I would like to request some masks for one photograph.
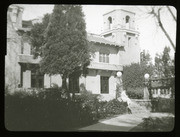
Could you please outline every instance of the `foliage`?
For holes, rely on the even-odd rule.
[[[39,90],[37,91],[29,89],[25,91],[22,89],[18,91],[13,94],[5,94],[5,125],[8,130],[21,131],[25,130],[28,131],[50,131],[59,130],[57,131],[66,130],[70,130],[76,127],[91,124],[102,118],[116,114],[121,114],[126,112],[126,108],[127,104],[114,100],[109,102],[99,102],[98,95],[94,95],[90,93],[83,93],[82,95],[76,96],[74,100],[69,100],[62,97],[61,90],[64,89],[50,88],[51,89]]]
[[[175,107],[174,99],[170,98],[170,99],[163,98],[159,98],[158,100],[157,107],[157,111],[162,112],[167,112],[174,113],[174,105]]]
[[[85,108],[87,108],[91,111],[91,115],[92,115],[94,120],[96,120],[100,118],[103,118],[114,115],[126,113],[127,111],[127,103],[125,102],[121,102],[115,99],[108,101],[110,102],[104,101],[99,101],[100,97],[99,95],[96,95],[89,92],[84,92],[81,95],[77,96],[76,97],[76,101],[78,101],[82,102],[82,106]]]
[[[84,67],[88,65],[89,61],[89,55],[87,41],[86,37],[85,22],[83,18],[84,17],[81,6],[75,5],[55,5],[50,21],[46,30],[45,37],[46,40],[43,49],[42,59],[41,66],[42,71],[48,74],[62,74],[67,77],[71,74],[77,72],[84,69]]]
[[[143,124],[142,122],[141,127],[146,131],[152,131],[150,132],[155,131],[172,131],[174,127],[174,117],[164,117],[160,118],[156,117],[158,118],[148,117],[150,118],[144,118],[143,120]]]
[[[126,94],[127,94],[129,98],[134,99],[143,99],[143,88],[139,87],[141,88],[127,88]]]
[[[87,73],[87,67],[90,62],[90,58],[86,36],[86,32],[85,27],[86,27],[84,19],[84,15],[82,11],[82,7],[78,5],[55,5],[53,12],[51,15],[48,14],[44,16],[42,23],[38,23],[34,25],[31,31],[31,42],[34,48],[35,53],[35,57],[39,55],[42,59],[40,63],[40,68],[42,72],[48,74],[52,75],[57,74],[62,74],[63,82],[61,87],[68,91],[67,87],[66,78],[71,77],[79,77],[82,73],[85,74]],[[69,93],[68,96],[69,98]]]
[[[148,66],[144,64],[134,63],[133,64],[126,66],[122,69],[124,70],[123,73],[122,77],[123,83],[123,85],[126,90],[130,87],[131,88],[143,87],[144,77],[145,74],[147,73],[151,75],[153,72],[153,67],[152,65],[148,65]]]
[[[169,77],[174,76],[174,60],[171,59],[169,53],[170,53],[170,49],[169,47],[165,47],[163,53],[164,54],[156,54],[155,59],[155,68],[156,72],[159,77]]]
[[[34,57],[35,58],[39,57],[37,56],[42,56],[42,47],[45,43],[45,31],[49,23],[50,19],[50,14],[45,14],[43,18],[41,23],[36,23],[32,26],[29,36],[30,36],[31,46],[32,44],[32,49]]]
[[[122,114],[127,112],[127,103],[125,102],[121,102],[116,99],[112,99],[114,100],[111,100],[105,104],[102,108],[103,109],[104,109],[108,116],[109,115],[113,115]]]
[[[170,98],[169,99],[163,98],[160,98],[156,99],[152,99],[151,101],[152,107],[152,111],[157,112],[166,112],[173,113],[174,115],[175,111],[174,113],[175,106],[174,99]]]
[[[144,49],[142,53],[141,51],[141,64],[148,65],[153,64],[151,63],[152,59],[149,53],[150,52],[145,52],[145,51]]]
[[[56,130],[64,130],[71,129],[74,127],[92,123],[94,121],[93,116],[89,108],[86,108],[82,107],[82,102],[77,102],[73,100],[67,100],[66,98],[62,98],[61,94],[60,92],[56,90],[48,89],[48,91],[39,92],[35,94],[30,94],[27,92],[16,92],[14,95],[6,94],[5,99],[5,124],[7,129],[10,130],[26,130],[30,131],[30,130],[34,131],[39,130],[46,131],[51,130],[49,131]]]

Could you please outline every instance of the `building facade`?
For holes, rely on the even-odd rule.
[[[77,94],[80,90],[79,86],[80,87],[83,85],[86,89],[94,94],[100,94],[104,100],[109,100],[115,98],[116,94],[116,73],[119,71],[123,72],[123,66],[128,64],[140,62],[140,50],[138,36],[139,38],[139,33],[135,29],[135,13],[121,9],[117,10],[114,10],[103,15],[104,25],[104,32],[99,35],[88,33],[87,38],[89,47],[93,53],[91,58],[92,60],[88,68],[88,72],[87,77],[81,75],[79,79],[67,80],[69,84],[69,88],[73,88]],[[26,34],[27,31],[30,31],[30,27],[27,27],[33,24],[33,22],[38,22],[38,20],[28,21],[22,21],[23,8],[16,5],[10,5],[8,11],[7,15],[8,19],[7,24],[7,53],[5,59],[5,82],[11,89],[20,88],[50,88],[52,84],[56,84],[60,87],[62,84],[62,80],[60,75],[50,76],[46,74],[37,74],[33,69],[39,65],[40,58],[34,59],[31,51],[31,47],[30,42]]]

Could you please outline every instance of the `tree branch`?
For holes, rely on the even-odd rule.
[[[151,10],[150,14],[153,14],[156,18],[158,22],[160,27],[167,38],[171,44],[175,52],[175,46],[171,39],[169,35],[165,29],[161,21],[160,14],[160,12],[161,8],[158,9],[158,13],[155,13],[154,8],[152,8],[152,12]]]
[[[172,15],[173,19],[177,22],[177,20],[175,16],[169,6],[166,6],[171,15]]]

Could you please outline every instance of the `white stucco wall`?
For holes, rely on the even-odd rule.
[[[20,52],[21,38],[17,33],[13,26],[12,22],[10,20],[9,14],[7,17],[7,43],[6,47],[5,64],[5,85],[8,86],[9,89],[12,93],[17,87],[18,89],[18,84],[20,84],[20,74],[21,70],[20,66],[18,62],[18,55]]]
[[[60,88],[62,85],[62,79],[60,75],[55,75],[51,76],[51,84],[53,84],[53,83],[58,85]]]
[[[94,94],[98,94],[100,95],[100,99],[103,100],[107,100],[107,101],[115,98],[116,94],[116,79],[114,75],[111,71],[101,71],[93,70],[89,70],[89,74],[87,75],[85,79],[85,83],[86,89]],[[100,76],[108,76],[109,78],[109,93],[107,94],[101,94],[101,85]]]
[[[94,62],[99,62],[99,54],[101,49],[109,51],[110,55],[109,53],[109,64],[114,64],[119,65],[118,59],[117,55],[118,57],[118,49],[116,47],[108,45],[100,44],[92,44],[92,43],[88,46],[90,46],[90,50],[91,48],[93,53],[92,60]]]

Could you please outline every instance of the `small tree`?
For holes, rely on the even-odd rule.
[[[169,54],[170,50],[170,48],[169,47],[165,47],[163,51],[163,54],[156,54],[155,59],[155,70],[158,76],[161,77],[169,77],[174,76],[174,60],[171,59]]]
[[[148,65],[136,63],[132,64],[128,66],[126,66],[122,69],[124,70],[123,73],[122,77],[123,79],[123,84],[124,88],[128,89],[129,88],[142,88],[143,86],[144,79],[144,75],[147,73],[151,75],[152,75],[153,71],[153,67],[152,65]]]
[[[146,52],[144,49],[142,53],[141,51],[141,62],[139,63],[146,65],[150,65],[151,64],[152,66],[151,60],[152,62],[152,59],[148,51]]]
[[[55,4],[54,9],[47,27],[45,33],[45,41],[43,45],[42,54],[42,59],[40,64],[41,68],[41,69],[44,73],[52,75],[57,74],[61,74],[62,76],[63,84],[62,82],[62,86],[67,92],[68,90],[66,80],[70,75],[73,76],[73,74],[79,74],[83,73],[87,66],[89,65],[90,61],[89,55],[88,46],[86,35],[84,16],[82,12],[82,7],[78,5],[56,5]],[[69,96],[69,91],[68,93],[68,98]]]

